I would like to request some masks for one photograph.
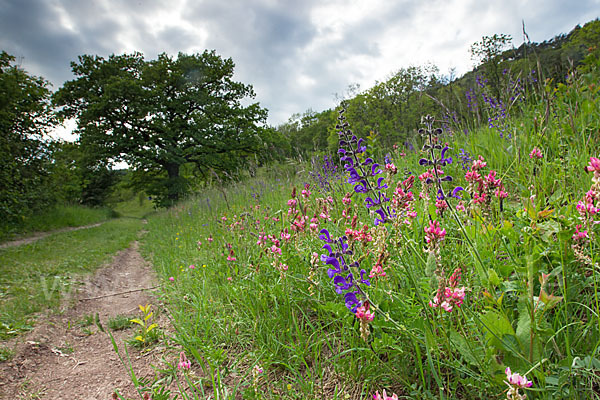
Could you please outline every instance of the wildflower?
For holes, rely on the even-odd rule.
[[[342,203],[347,206],[347,205],[351,204],[351,193],[348,192],[342,199]]]
[[[542,153],[540,149],[536,147],[535,146],[529,154],[530,159],[534,159],[534,158],[538,159],[542,159],[543,157]]]
[[[228,278],[227,276],[227,281],[232,282],[233,278],[230,276]]]
[[[526,395],[522,395],[519,393],[519,389],[527,388],[531,387],[533,383],[531,381],[527,380],[526,376],[522,376],[517,373],[512,373],[510,367],[507,367],[505,371],[507,378],[505,382],[509,387],[507,394],[507,400],[522,400],[526,398]]]
[[[281,248],[277,247],[276,245],[272,245],[270,249],[273,254],[276,254],[281,255],[282,253],[282,252]]]
[[[311,194],[311,193],[309,189],[310,185],[308,184],[306,184],[305,187],[305,189],[301,191],[302,196],[305,198],[309,198]]]
[[[260,376],[263,372],[263,370],[258,364],[253,367],[251,372],[253,384],[253,387],[256,393],[258,391]]]
[[[426,235],[425,239],[428,244],[433,243],[433,244],[441,242],[445,238],[446,234],[446,230],[441,228],[438,221],[434,220],[435,221],[430,221],[429,226],[424,228]]]
[[[178,369],[188,369],[188,371],[191,367],[191,361],[187,359],[184,352],[183,351],[180,353],[180,357],[178,365]]]
[[[195,269],[195,264],[194,266],[193,264],[188,267],[191,269]]]
[[[392,396],[387,396],[386,390],[383,390],[383,395],[380,395],[378,391],[373,396],[373,400],[398,400],[398,396],[396,394],[392,394]]]
[[[589,172],[593,172],[596,179],[600,177],[600,158],[592,157],[590,157],[590,161],[588,166],[586,166],[587,171]]]
[[[473,171],[476,171],[484,168],[488,165],[487,164],[484,160],[484,158],[480,155],[477,160],[474,160],[471,167]]]
[[[369,304],[366,300],[363,305],[357,308],[355,313],[356,317],[360,320],[360,330],[361,338],[365,341],[367,341],[368,336],[370,333],[368,326],[369,322],[373,321],[374,317],[374,313],[369,310]]]
[[[290,240],[291,236],[288,231],[288,228],[285,228],[281,233],[280,235],[281,239],[286,241]]]
[[[169,276],[169,281],[173,282],[175,279],[175,278],[171,276],[170,278]]]
[[[213,238],[211,234],[207,239],[208,242],[211,243],[213,242]]]
[[[396,166],[392,163],[386,163],[385,168],[390,174],[396,174],[398,171]]]
[[[583,227],[579,223],[576,227],[575,233],[573,234],[572,239],[575,241],[582,241],[587,238],[588,238],[588,232],[584,230],[585,231],[581,231],[579,230]]]
[[[443,309],[447,312],[451,312],[455,306],[460,307],[464,301],[465,293],[465,287],[457,287],[461,278],[461,269],[456,267],[448,282],[448,286],[444,286],[443,281],[440,281],[440,286],[436,295],[433,300],[429,302],[429,306],[433,308],[441,307]]]
[[[221,220],[224,222],[228,220],[226,216],[222,216],[224,217],[221,217]]]

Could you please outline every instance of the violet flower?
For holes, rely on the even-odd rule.
[[[443,130],[439,128],[433,129],[434,118],[430,115],[422,117],[422,122],[426,127],[419,130],[420,134],[428,139],[424,145],[422,150],[429,151],[429,158],[421,158],[418,163],[422,166],[433,166],[433,171],[436,179],[427,178],[426,183],[430,184],[435,183],[438,189],[437,196],[438,200],[444,200],[449,197],[461,199],[459,192],[465,190],[461,187],[457,186],[450,191],[444,192],[441,182],[450,182],[454,179],[450,175],[440,176],[438,166],[445,166],[451,164],[453,161],[451,157],[446,157],[446,153],[449,149],[448,145],[443,147],[437,143],[436,137],[442,134]],[[440,156],[436,159],[435,150],[440,150]]]
[[[347,182],[354,185],[354,192],[366,194],[377,191],[377,196],[370,196],[365,199],[365,204],[367,208],[378,208],[374,210],[378,215],[374,221],[375,225],[387,222],[392,219],[388,208],[382,204],[391,200],[381,191],[387,188],[383,177],[377,178],[377,186],[369,181],[369,178],[375,177],[384,171],[378,165],[370,156],[361,162],[357,155],[364,153],[367,145],[363,145],[364,139],[356,137],[349,128],[349,125],[344,115],[346,108],[342,108],[339,113],[338,122],[336,126],[340,140],[338,153],[343,164],[348,174],[348,178]]]
[[[327,243],[322,248],[326,250],[328,254],[321,254],[321,261],[330,267],[327,271],[328,277],[332,279],[336,293],[344,295],[345,303],[346,307],[355,314],[357,308],[361,306],[363,302],[358,298],[362,292],[360,286],[363,285],[370,286],[370,280],[364,276],[368,273],[362,269],[357,261],[348,264],[345,257],[353,255],[346,241],[348,237],[344,236],[332,240],[328,229],[321,229],[319,238]]]

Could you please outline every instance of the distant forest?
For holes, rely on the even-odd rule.
[[[503,135],[503,120],[510,114],[518,113],[526,100],[547,96],[549,88],[566,81],[569,74],[588,56],[598,54],[600,41],[600,21],[596,19],[582,26],[577,26],[569,34],[562,34],[541,43],[527,41],[515,48],[512,44],[513,40],[509,35],[498,34],[484,38],[471,46],[471,55],[477,67],[459,78],[441,75],[436,65],[402,67],[386,80],[360,92],[356,87],[349,87],[349,97],[343,101],[347,110],[346,116],[354,131],[369,139],[371,148],[388,148],[394,144],[409,150],[413,147],[422,114],[429,114],[445,119],[445,128],[454,133],[468,134],[474,127],[486,124]],[[276,128],[289,143],[292,152],[285,155],[292,157],[296,154],[307,156],[316,153],[326,154],[335,152],[338,144],[335,130],[336,110],[330,109],[318,112],[311,110],[292,116],[287,123],[282,124]]]

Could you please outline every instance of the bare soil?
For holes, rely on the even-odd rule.
[[[37,232],[28,237],[14,240],[2,243],[0,243],[0,249],[18,246],[31,243],[43,238],[57,233],[68,232],[96,227],[101,226],[104,222],[83,226],[75,227],[68,227],[46,232]]]
[[[154,285],[154,275],[138,251],[138,243],[134,241],[129,248],[118,253],[110,265],[101,269],[82,286],[71,298],[66,300],[59,313],[40,317],[34,329],[13,343],[16,353],[11,361],[0,363],[0,399],[79,399],[84,400],[111,399],[116,389],[126,398],[139,398],[131,381],[128,369],[122,365],[107,334],[100,332],[94,324],[83,328],[78,322],[97,313],[104,328],[108,331],[107,320],[118,315],[141,316],[138,306],[154,302],[150,290],[138,290],[150,288]],[[138,378],[152,378],[155,373],[152,365],[160,364],[161,349],[155,348],[148,352],[141,352],[128,345],[133,370]],[[112,333],[123,351],[123,342],[135,336],[135,327]]]

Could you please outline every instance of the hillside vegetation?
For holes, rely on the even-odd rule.
[[[556,69],[558,77],[526,80],[520,73],[521,85],[501,86],[500,99],[484,70],[474,73],[476,85],[469,108],[454,108],[455,104],[416,89],[408,98],[420,102],[411,113],[433,112],[420,118],[418,135],[396,136],[383,130],[372,131],[357,119],[357,104],[374,93],[375,88],[346,102],[335,111],[336,119],[311,134],[315,150],[331,149],[335,137],[335,157],[315,158],[304,174],[290,175],[288,166],[274,166],[250,180],[206,192],[150,219],[144,249],[164,282],[162,294],[176,330],[173,338],[192,362],[166,373],[189,389],[183,398],[345,399],[444,398],[477,399],[596,398],[600,387],[599,213],[600,209],[600,118],[598,49],[590,46],[576,68]],[[559,55],[599,25],[597,20],[559,40],[535,47],[536,52],[545,46]],[[392,107],[389,113],[405,121],[412,114]],[[165,389],[158,380],[144,387],[153,394]],[[455,92],[469,76],[437,91]],[[392,104],[385,97],[367,104],[384,108]],[[440,103],[451,113],[434,113]],[[517,82],[512,70],[502,76]],[[302,127],[292,135],[309,134]],[[562,40],[562,51],[552,47]]]

